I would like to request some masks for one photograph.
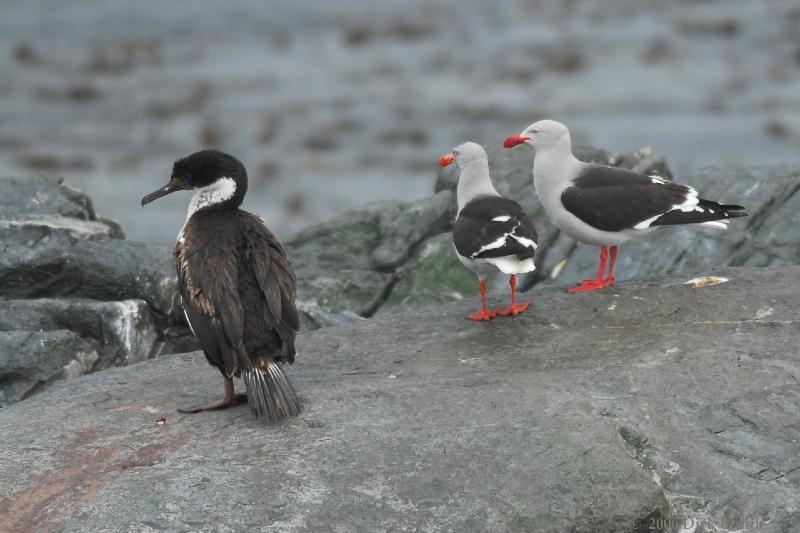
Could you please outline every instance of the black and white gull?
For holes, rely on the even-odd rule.
[[[582,162],[573,155],[569,131],[563,124],[550,120],[542,120],[529,126],[521,134],[505,139],[504,148],[510,148],[524,143],[535,148],[533,179],[537,194],[551,221],[562,231],[579,242],[600,247],[600,264],[597,277],[583,282],[569,292],[591,291],[614,285],[618,247],[629,240],[649,233],[662,226],[695,225],[725,229],[730,219],[748,215],[740,205],[726,205],[700,198],[697,190],[692,187],[671,182],[660,177],[643,175],[630,170]],[[608,262],[608,275],[604,274]]]
[[[454,148],[451,154],[444,155],[438,163],[443,167],[454,163],[461,169],[457,190],[458,213],[453,230],[453,241],[459,260],[478,276],[480,293],[482,297],[482,308],[465,318],[472,320],[488,320],[497,316],[514,316],[526,310],[530,302],[520,303],[516,301],[516,275],[535,270],[534,257],[537,244],[537,237],[533,224],[518,203],[510,199],[502,197],[494,187],[490,178],[487,154],[481,145],[469,141]],[[489,310],[487,302],[487,289],[484,278],[495,268],[510,276],[511,304],[500,311]]]

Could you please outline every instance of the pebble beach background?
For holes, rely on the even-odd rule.
[[[571,127],[575,141],[623,152],[650,144],[665,155],[678,176],[707,165],[797,163],[800,158],[800,5],[796,1],[768,0],[474,1],[367,0],[268,2],[249,0],[225,3],[208,0],[156,2],[30,0],[0,4],[0,175],[58,174],[93,197],[100,213],[120,220],[129,238],[171,244],[185,216],[188,195],[175,194],[142,210],[139,198],[166,182],[174,159],[209,145],[235,154],[247,165],[252,184],[244,207],[265,217],[280,237],[374,199],[419,199],[432,192],[438,157],[465,139],[495,145],[537,119],[554,117]]]

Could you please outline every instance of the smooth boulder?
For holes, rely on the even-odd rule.
[[[196,415],[177,414],[174,407],[206,400],[221,393],[221,378],[198,353],[167,356],[82,377],[0,411],[3,445],[0,449],[0,522],[11,528],[61,529],[65,531],[215,528],[281,530],[412,530],[584,532],[756,530],[771,533],[790,531],[800,522],[800,496],[797,370],[800,366],[800,315],[796,303],[800,267],[768,269],[721,269],[704,279],[671,278],[624,284],[598,293],[571,295],[547,287],[529,292],[532,308],[518,317],[476,324],[462,318],[477,305],[478,299],[316,330],[299,337],[300,356],[289,372],[305,404],[302,415],[270,427],[254,422],[246,406]]]

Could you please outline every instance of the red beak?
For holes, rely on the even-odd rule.
[[[517,135],[515,136],[509,137],[505,140],[503,144],[504,148],[508,149],[523,143],[529,139],[528,137],[521,135]]]
[[[455,160],[454,156],[451,154],[447,154],[449,155],[445,155],[440,158],[438,163],[440,167],[445,167],[453,163]]]

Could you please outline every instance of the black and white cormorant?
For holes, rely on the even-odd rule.
[[[243,164],[231,155],[213,150],[203,150],[175,162],[169,183],[141,200],[143,205],[178,190],[195,190],[184,226],[180,230],[174,252],[183,304],[189,325],[199,340],[208,362],[224,375],[224,398],[210,403],[180,410],[186,413],[223,408],[247,400],[254,415],[273,422],[283,415],[294,416],[300,412],[301,404],[281,366],[295,359],[295,337],[299,327],[299,316],[295,305],[296,289],[295,274],[283,246],[266,226],[263,219],[239,208],[247,190],[247,175]],[[248,395],[234,394],[233,377],[242,377]]]
[[[454,148],[451,154],[444,155],[439,161],[441,168],[456,162],[461,172],[457,189],[458,214],[453,229],[453,241],[459,260],[478,276],[483,307],[465,318],[472,320],[488,320],[497,316],[514,316],[528,309],[529,302],[520,303],[516,302],[516,275],[535,271],[534,257],[537,246],[537,235],[532,223],[520,205],[514,200],[502,197],[493,186],[490,175],[487,155],[482,146],[472,142],[466,142]],[[485,276],[494,268],[510,275],[511,303],[504,309],[497,311],[488,309]]]

